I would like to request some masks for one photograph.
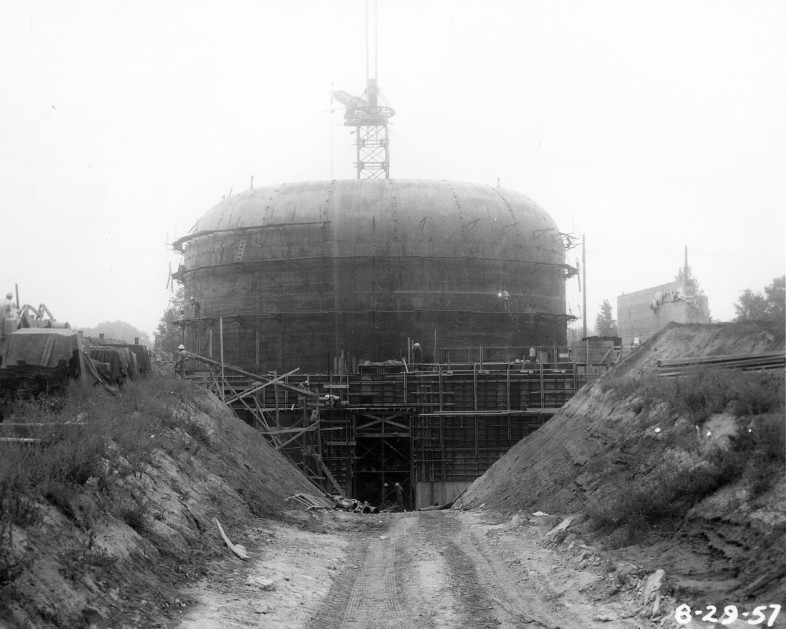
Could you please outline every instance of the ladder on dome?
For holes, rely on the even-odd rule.
[[[236,263],[241,262],[242,258],[247,242],[247,238],[243,238],[240,242],[238,248],[235,260]]]

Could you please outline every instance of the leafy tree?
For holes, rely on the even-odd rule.
[[[599,314],[597,315],[595,325],[596,334],[599,336],[618,336],[618,329],[616,320],[613,317],[612,307],[608,300],[604,300],[600,307],[601,309]]]
[[[768,313],[772,320],[783,322],[786,321],[786,275],[774,279],[772,283],[764,288],[765,293],[768,304]]]
[[[702,295],[703,291],[697,279],[693,275],[690,265],[686,265],[679,268],[677,276],[675,274],[675,280],[684,284],[688,294],[697,295]]]
[[[745,289],[734,306],[735,311],[737,315],[735,321],[762,320],[766,319],[767,307],[767,299],[760,293],[755,293],[749,289]]]
[[[786,322],[786,275],[774,279],[772,283],[764,288],[764,295],[746,288],[734,306],[736,314],[735,321],[762,320],[767,321]]]
[[[169,305],[160,320],[156,330],[156,349],[173,356],[177,351],[178,346],[183,342],[183,327],[175,322],[182,319],[184,306],[184,292],[181,285],[171,297]]]

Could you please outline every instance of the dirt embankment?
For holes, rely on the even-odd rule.
[[[648,573],[663,568],[668,576],[664,591],[673,593],[673,603],[715,604],[735,601],[782,603],[786,598],[786,483],[783,460],[783,374],[699,373],[677,379],[657,380],[657,360],[695,356],[738,355],[784,351],[784,333],[780,325],[750,324],[670,325],[598,382],[584,388],[545,426],[516,445],[468,489],[463,504],[474,509],[483,504],[509,513],[538,511],[578,516],[569,531],[613,551]]]
[[[123,437],[138,449],[119,452],[116,440],[102,451],[99,469],[75,478],[67,465],[68,478],[48,478],[37,496],[34,481],[22,478],[15,486],[3,485],[3,512],[0,545],[0,627],[174,627],[190,601],[180,589],[216,572],[214,562],[228,554],[213,518],[218,518],[233,542],[253,523],[272,516],[280,517],[286,498],[297,492],[315,493],[315,487],[264,440],[259,433],[235,417],[215,396],[198,387],[165,375],[148,384],[134,385],[118,398],[109,398],[99,390],[81,402],[83,425],[65,429],[73,444],[72,460],[82,455],[79,444],[93,444],[91,432],[111,418],[137,434]],[[26,446],[2,444],[4,455],[11,456],[12,449],[27,448],[25,456],[55,456],[61,454],[56,443]],[[25,518],[20,517],[20,504],[25,508]]]
[[[237,419],[210,393],[168,376],[128,388],[120,398],[85,397],[65,415],[80,421],[57,429],[66,439],[33,446],[2,446],[0,466],[10,479],[17,468],[6,466],[11,451],[44,463],[55,456],[63,460],[46,481],[8,483],[0,474],[0,627],[120,628],[147,627],[194,629],[260,626],[319,629],[337,626],[475,627],[480,626],[675,626],[675,605],[738,604],[739,610],[784,602],[786,554],[786,481],[783,477],[783,378],[674,379],[665,384],[649,376],[661,358],[783,351],[783,330],[752,325],[670,326],[598,383],[581,391],[553,420],[516,446],[470,488],[462,503],[473,512],[363,516],[285,511],[287,496],[319,491],[247,425]],[[234,556],[222,541],[213,518],[218,518],[232,541],[247,546],[250,562]],[[661,568],[667,574],[656,598],[649,577]],[[94,437],[108,422],[116,428],[106,444]],[[545,534],[571,514],[577,516],[560,530]],[[655,616],[640,605],[654,600],[659,609]]]

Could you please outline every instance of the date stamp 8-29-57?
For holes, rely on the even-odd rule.
[[[709,605],[693,610],[688,604],[681,604],[675,609],[674,616],[677,622],[682,625],[687,625],[695,618],[707,622],[723,625],[729,625],[740,619],[752,626],[759,625],[772,628],[782,606],[777,604],[761,605],[757,606],[751,611],[738,610],[736,605],[724,605],[721,615],[717,615],[719,608],[713,605]]]

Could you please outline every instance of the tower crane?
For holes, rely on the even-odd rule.
[[[369,26],[370,21],[369,0],[366,5],[366,88],[362,96],[358,97],[341,90],[332,90],[331,97],[345,107],[344,126],[355,127],[356,147],[356,170],[358,179],[389,178],[389,154],[388,121],[395,113],[378,88],[377,77],[377,3],[373,1],[373,35]]]

